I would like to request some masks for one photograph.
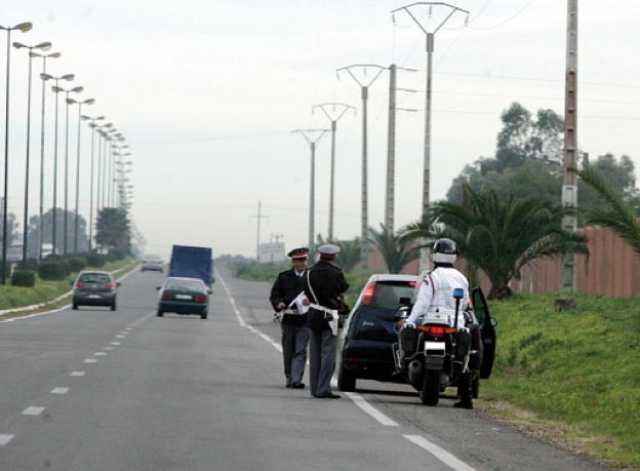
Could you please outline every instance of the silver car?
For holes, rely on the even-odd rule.
[[[149,258],[144,260],[143,261],[140,269],[142,272],[149,271],[156,271],[162,273],[164,270],[164,263],[162,259],[156,258]]]
[[[84,271],[79,273],[73,284],[72,306],[73,310],[77,310],[80,305],[93,306],[103,306],[110,307],[112,311],[116,310],[117,289],[120,285],[109,272],[89,271]]]

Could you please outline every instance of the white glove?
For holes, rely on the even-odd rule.
[[[410,321],[405,321],[405,323],[403,325],[404,328],[409,328],[414,329],[416,328],[416,324],[414,322]]]

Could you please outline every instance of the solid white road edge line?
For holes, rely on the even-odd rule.
[[[449,452],[419,435],[412,435],[402,434],[405,439],[423,449],[431,454],[446,465],[457,471],[477,471],[459,459]],[[398,427],[398,423],[381,412],[373,406],[359,394],[346,392],[346,394],[358,407],[383,425]],[[222,277],[218,273],[218,279],[220,280],[229,301],[233,308],[234,313],[240,325],[255,333],[272,345],[279,351],[282,351],[281,345],[278,344],[265,334],[245,322],[240,313],[234,298]],[[332,377],[332,386],[336,387],[337,383],[336,378]]]
[[[26,408],[26,409],[22,411],[22,415],[33,416],[37,416],[41,414],[45,409],[44,407],[32,406],[30,406]]]
[[[10,434],[0,434],[0,446],[4,446],[8,444],[14,437],[14,435]]]
[[[426,439],[419,435],[403,435],[405,439],[429,452],[449,467],[457,471],[476,471],[475,468],[471,467],[444,449]]]
[[[70,376],[75,377],[80,377],[85,376],[86,372],[84,371],[72,371],[70,374]]]

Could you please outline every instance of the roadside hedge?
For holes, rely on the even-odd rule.
[[[70,268],[69,263],[63,260],[52,260],[50,261],[46,261],[41,264],[38,270],[39,277],[44,280],[64,280],[71,272]]]
[[[86,267],[87,267],[87,258],[78,256],[74,257],[70,257],[67,262],[69,266],[70,271],[73,272],[78,272],[82,270]]]
[[[32,270],[19,269],[14,271],[11,278],[11,283],[13,286],[28,287],[34,287],[36,283],[36,272]]]
[[[92,267],[99,268],[105,265],[106,261],[106,260],[105,256],[95,252],[92,252],[86,256],[87,264]]]

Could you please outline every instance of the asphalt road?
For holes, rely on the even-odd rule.
[[[456,470],[590,470],[603,469],[539,442],[471,412],[452,409],[447,402],[440,408],[419,407],[415,394],[408,388],[368,382],[359,393],[335,401],[310,399],[308,392],[284,389],[280,355],[276,348],[278,332],[266,303],[267,284],[242,282],[225,277],[227,289],[217,283],[208,320],[171,315],[155,318],[156,287],[163,277],[153,273],[135,273],[122,282],[116,312],[98,308],[60,312],[0,324],[0,470],[122,471],[167,470],[386,470],[391,469]]]

